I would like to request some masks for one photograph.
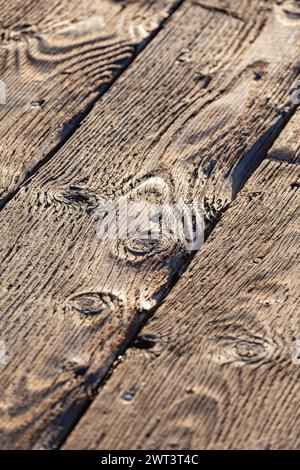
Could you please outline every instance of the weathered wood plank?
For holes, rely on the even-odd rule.
[[[91,392],[100,382],[119,353],[128,343],[149,313],[162,299],[190,257],[183,244],[173,240],[144,241],[138,237],[121,240],[101,240],[96,236],[97,208],[100,201],[117,201],[123,194],[138,201],[205,203],[207,219],[214,220],[235,195],[237,191],[260,161],[294,108],[289,89],[298,72],[299,24],[297,17],[289,21],[282,7],[266,2],[226,1],[227,14],[217,9],[193,3],[184,5],[95,107],[88,118],[64,147],[18,194],[0,213],[2,271],[0,332],[7,345],[7,364],[1,367],[1,447],[56,447],[89,402]]]
[[[0,22],[0,79],[6,83],[6,104],[0,104],[1,129],[0,134],[1,164],[0,169],[0,204],[4,202],[26,178],[62,144],[117,75],[128,65],[135,54],[150,39],[151,35],[179,2],[175,0],[161,0],[154,2],[143,0],[137,2],[106,0],[91,1],[87,0],[59,0],[55,1],[15,0],[9,2],[0,0],[1,17]]]
[[[144,328],[135,348],[128,350],[122,363],[118,364],[109,380],[66,442],[65,448],[132,449],[193,449],[202,448],[225,449],[295,449],[300,447],[299,373],[300,345],[299,301],[300,297],[299,267],[300,217],[299,179],[300,147],[299,143],[300,115],[299,111],[282,134],[259,169],[251,178],[238,198],[162,306],[158,310],[154,319]]]

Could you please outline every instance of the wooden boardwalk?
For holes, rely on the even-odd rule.
[[[0,311],[0,449],[300,449],[300,282],[299,278],[300,208],[300,142],[300,1],[278,0],[106,0],[0,1],[0,254],[1,258]],[[131,237],[99,237],[99,207],[115,206],[126,197],[128,201],[159,207],[180,205],[203,209],[204,243],[200,249],[190,251],[182,240],[161,237],[146,239],[143,230]]]

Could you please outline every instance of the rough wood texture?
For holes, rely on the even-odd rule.
[[[0,22],[0,79],[5,82],[7,97],[5,105],[0,105],[1,130],[0,135],[1,162],[0,171],[0,203],[6,199],[42,161],[50,157],[52,152],[68,137],[78,123],[107,87],[151,36],[178,1],[174,0],[161,0],[154,2],[143,0],[137,1],[91,0],[58,0],[52,1],[20,0],[6,1],[0,0],[1,17]]]
[[[112,201],[124,194],[137,201],[203,202],[207,219],[213,221],[230,201],[260,161],[293,110],[289,89],[298,74],[297,57],[299,50],[299,20],[297,15],[290,20],[282,7],[269,2],[251,1],[222,2],[226,11],[197,3],[185,4],[95,107],[87,119],[64,147],[18,194],[0,213],[2,271],[0,335],[7,344],[8,362],[1,369],[1,444],[3,448],[55,447],[60,443],[89,402],[92,391],[104,377],[111,364],[128,343],[151,309],[157,306],[190,256],[181,244],[168,240],[150,243],[137,238],[123,241],[102,241],[96,237],[97,214],[95,210],[100,200]]]
[[[299,179],[300,147],[299,143],[300,117],[299,111],[279,139],[258,171],[254,174],[202,250],[195,258],[187,271],[150,323],[145,327],[134,348],[127,351],[122,363],[118,364],[109,380],[66,442],[64,448],[115,449],[196,449],[200,448],[227,449],[293,449],[300,448],[300,411],[299,407],[300,385],[300,328],[299,313],[300,283],[299,279],[300,207]]]

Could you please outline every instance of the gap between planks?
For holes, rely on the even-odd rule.
[[[156,314],[157,310],[163,311],[165,302],[167,305],[170,297],[180,282],[182,276],[188,272],[190,266],[193,262],[195,256],[199,256],[198,251],[194,251],[186,263],[181,271],[180,276],[175,276],[164,298],[149,312],[147,312],[143,320],[128,332],[128,337],[124,340],[124,344],[119,349],[116,360],[108,370],[102,381],[99,384],[95,393],[82,411],[78,418],[74,423],[73,427],[58,446],[56,448],[57,450],[65,448],[65,442],[68,449],[68,440],[70,435],[72,435],[71,443],[69,448],[72,448],[72,442],[75,446],[76,438],[76,432],[81,421],[89,410],[95,400],[97,400],[103,388],[108,385],[112,374],[116,373],[119,365],[126,357],[128,350],[132,348],[144,349],[151,348],[155,344],[151,342],[151,334],[145,334],[145,338],[150,337],[143,342],[143,337],[141,337],[141,344],[139,347],[138,339],[139,335],[147,325],[151,324],[151,320]],[[239,189],[242,190],[244,186],[253,175],[263,164],[269,156],[268,153],[271,148],[275,146],[278,139],[280,140],[281,134],[292,118],[297,108],[294,108],[293,111],[281,128],[274,139],[270,139],[268,149],[260,158],[260,162],[257,167],[253,167],[251,172],[248,174],[247,179]],[[207,227],[205,234],[205,243],[227,212],[231,207],[232,203],[229,203],[222,211],[217,219]]]
[[[119,362],[108,381],[103,385],[98,395],[62,447],[66,449],[224,449],[273,449],[294,449],[300,446],[298,429],[300,421],[298,402],[299,392],[299,343],[300,327],[298,314],[299,302],[299,185],[299,141],[300,109],[274,144],[267,157],[251,178],[222,221],[223,227],[218,227],[177,285],[159,308],[156,316],[144,329],[140,338]],[[148,339],[149,352],[141,350]]]

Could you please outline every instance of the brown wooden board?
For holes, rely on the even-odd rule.
[[[145,241],[137,236],[123,240],[100,240],[96,233],[99,203],[117,201],[124,195],[135,201],[202,203],[205,207],[206,220],[214,222],[257,166],[294,110],[290,88],[298,75],[299,21],[297,16],[290,16],[282,6],[270,2],[222,1],[223,11],[208,4],[186,3],[174,14],[166,26],[97,104],[72,138],[19,192],[0,213],[1,262],[1,340],[6,343],[7,363],[1,366],[1,448],[28,448],[56,447],[65,437],[90,402],[93,391],[105,377],[111,365],[132,339],[149,314],[158,306],[192,256],[183,243],[168,239]]]
[[[120,363],[116,365],[112,375],[67,441],[64,448],[107,449],[300,449],[300,410],[298,405],[300,393],[300,324],[299,313],[300,283],[299,279],[300,205],[300,147],[299,143],[300,115],[299,111],[279,138],[263,163],[250,180],[165,302],[158,310],[155,317],[142,331],[133,348],[128,350]]]
[[[151,39],[152,35],[179,2],[175,0],[161,0],[154,2],[143,0],[137,1],[91,0],[58,0],[52,1],[38,0],[0,0],[0,79],[5,83],[6,93],[6,103],[0,104],[0,204],[5,202],[27,177],[31,174],[57,150],[76,128],[81,119],[86,115],[95,101],[100,97],[110,84],[130,62],[135,55]]]

